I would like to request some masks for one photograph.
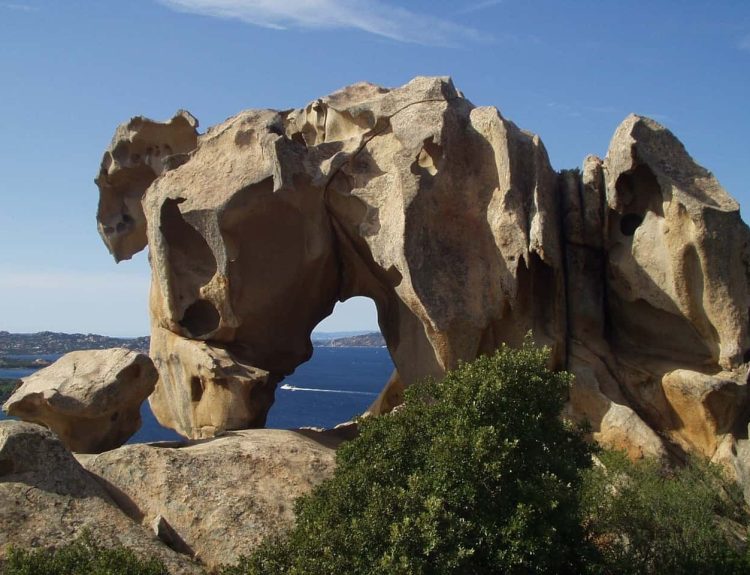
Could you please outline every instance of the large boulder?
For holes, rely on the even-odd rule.
[[[106,547],[123,546],[145,559],[154,557],[162,561],[172,575],[200,575],[203,570],[187,556],[177,553],[162,543],[149,531],[130,519],[117,507],[104,489],[75,459],[52,432],[34,424],[7,420],[0,422],[0,568],[10,546],[26,549],[54,549],[66,545],[87,531],[98,545]]]
[[[474,108],[446,78],[419,78],[399,89],[388,90],[366,83],[354,85],[297,111],[247,111],[202,134],[186,163],[157,177],[142,197],[152,264],[151,317],[155,335],[164,330],[187,340],[201,340],[243,366],[267,371],[273,385],[311,356],[310,332],[343,299],[362,294],[376,301],[380,323],[399,374],[393,381],[407,385],[426,375],[440,376],[445,370],[505,342],[519,343],[530,328],[541,342],[552,344],[557,363],[564,357],[564,287],[555,194],[556,178],[540,140],[505,120],[494,108]],[[200,437],[206,429],[191,406],[191,386],[201,375],[175,368],[174,337],[153,337],[151,354],[161,376],[151,403],[161,422],[191,437]],[[225,429],[263,424],[255,414],[215,427]]]
[[[595,435],[602,443],[622,446],[621,441],[606,441],[615,432],[629,448],[655,455],[695,451],[713,458],[725,438],[734,446],[733,455],[719,458],[731,469],[738,469],[736,442],[745,441],[748,420],[745,372],[749,346],[748,229],[740,217],[738,204],[724,191],[713,175],[695,162],[674,135],[655,121],[631,114],[616,130],[605,159],[588,158],[583,174],[562,185],[566,219],[566,245],[572,358],[569,367],[578,377],[572,400],[574,411],[593,422]],[[624,406],[638,414],[638,432],[630,423],[606,424]]]
[[[98,477],[121,507],[144,524],[151,526],[172,545],[191,553],[209,568],[236,562],[241,555],[249,553],[265,538],[288,529],[294,521],[293,505],[296,498],[306,493],[332,473],[338,439],[335,435],[310,431],[250,430],[233,432],[212,440],[183,444],[130,445],[99,455],[78,455],[84,466]]]
[[[630,115],[616,131],[604,160],[589,155],[581,170],[553,171],[540,138],[520,129],[492,107],[474,107],[447,78],[417,78],[401,88],[387,89],[365,83],[355,84],[294,111],[254,110],[243,112],[201,135],[185,163],[158,175],[141,196],[152,266],[151,316],[154,336],[151,352],[161,376],[152,403],[161,422],[195,438],[217,430],[262,424],[275,384],[311,355],[310,332],[338,301],[362,295],[375,301],[380,326],[397,370],[370,411],[380,414],[399,402],[403,389],[424,376],[434,376],[505,343],[517,346],[530,329],[538,342],[551,346],[551,367],[569,369],[576,375],[569,415],[590,421],[595,440],[626,449],[633,455],[681,456],[692,449],[725,461],[742,476],[750,466],[741,462],[747,415],[742,365],[749,356],[748,234],[737,204],[666,128],[647,118]],[[195,409],[194,391],[206,390],[226,379],[221,375],[207,377],[203,365],[176,351],[196,345],[226,368],[226,361],[236,362],[238,373],[268,373],[261,386],[234,386],[235,392],[215,394],[217,406],[232,395],[243,409]]]
[[[158,377],[157,372],[148,356],[121,347],[103,350],[87,350],[68,353],[51,365],[23,379],[22,384],[8,399],[2,409],[9,415],[43,425],[53,430],[67,447],[76,452],[95,453],[115,448],[125,443],[141,426],[140,407],[153,390]]]
[[[614,345],[638,352],[661,356],[675,363],[731,369],[741,364],[748,349],[748,310],[750,299],[748,279],[748,229],[741,219],[738,203],[727,194],[712,174],[694,162],[674,135],[653,120],[631,114],[616,130],[603,165],[607,199],[606,246],[608,258],[608,299]]]

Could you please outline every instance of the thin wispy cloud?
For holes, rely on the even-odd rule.
[[[553,101],[546,103],[547,108],[554,112],[554,113],[573,118],[581,117],[583,114],[579,110],[568,104],[564,103]]]
[[[738,45],[739,49],[741,50],[750,52],[750,34],[748,34],[741,39]]]
[[[36,12],[40,9],[38,6],[28,5],[29,4],[18,3],[0,2],[0,8],[20,12]]]
[[[494,7],[501,4],[505,0],[485,0],[483,1],[477,2],[464,7],[454,12],[454,14],[467,14],[476,12],[490,8]]]
[[[378,0],[157,0],[162,4],[179,11],[229,19],[235,19],[257,26],[281,30],[288,29],[349,29],[362,31],[401,42],[440,46],[461,46],[467,43],[491,41],[491,37],[475,29],[426,14],[414,12],[398,6],[393,6]]]

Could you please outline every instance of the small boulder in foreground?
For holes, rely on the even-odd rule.
[[[98,453],[118,447],[126,442],[141,426],[140,406],[152,392],[159,376],[149,356],[122,348],[105,349],[70,352],[51,365],[23,379],[23,383],[9,398],[2,407],[6,413],[29,422],[41,424],[55,432],[66,447],[75,452]]]

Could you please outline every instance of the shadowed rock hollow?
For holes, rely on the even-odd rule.
[[[552,367],[570,369],[576,376],[569,406],[570,415],[590,420],[596,440],[634,454],[677,455],[694,450],[721,461],[745,479],[747,455],[746,361],[748,352],[748,232],[737,205],[710,173],[695,163],[672,133],[650,119],[631,115],[617,128],[605,159],[587,156],[582,170],[553,171],[540,138],[518,128],[492,107],[475,107],[445,78],[420,78],[392,91],[366,83],[355,84],[295,111],[249,110],[197,136],[197,121],[183,111],[165,125],[139,118],[119,127],[100,171],[99,231],[117,261],[149,245],[152,270],[152,357],[161,377],[149,401],[159,421],[192,438],[210,436],[224,430],[263,426],[278,382],[311,356],[310,332],[340,301],[357,295],[372,298],[396,372],[371,410],[380,414],[398,403],[404,386],[506,344],[518,345],[527,331],[552,348]]]

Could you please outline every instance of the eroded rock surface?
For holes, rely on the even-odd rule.
[[[150,398],[151,409],[158,419],[170,422],[171,427],[188,437],[199,438],[213,437],[227,430],[264,426],[268,410],[273,403],[276,381],[268,372],[243,364],[221,346],[184,338],[162,328],[155,327],[152,331],[152,346],[161,352],[156,356],[156,364],[160,371],[161,383]]]
[[[122,546],[129,548],[144,559],[155,557],[162,561],[172,575],[198,575],[204,572],[188,557],[176,553],[164,545],[146,530],[123,514],[98,482],[86,472],[52,432],[35,424],[7,420],[0,422],[0,567],[10,545],[28,549],[53,549],[68,544],[88,530],[94,541],[105,547]]]
[[[45,426],[54,431],[67,447],[75,452],[94,453],[115,448],[125,443],[141,426],[140,406],[153,391],[158,377],[157,371],[148,356],[122,348],[69,352],[51,365],[23,379],[23,383],[10,397],[3,406],[3,410],[10,415]]]
[[[741,220],[737,203],[724,191],[712,175],[694,162],[674,135],[651,119],[630,115],[616,130],[605,159],[588,158],[581,181],[562,186],[569,214],[576,214],[578,222],[597,223],[585,237],[567,232],[568,286],[573,356],[571,366],[580,383],[586,380],[586,389],[574,391],[573,408],[593,421],[596,435],[601,441],[630,427],[635,420],[628,415],[629,424],[604,425],[611,411],[633,410],[638,416],[638,432],[630,431],[622,438],[630,449],[644,449],[645,453],[662,454],[666,451],[696,450],[712,458],[727,433],[735,439],[747,436],[746,356],[748,349],[748,228]],[[592,216],[576,206],[576,192],[585,205],[588,197],[597,196],[601,212]],[[575,351],[581,347],[594,355]]]
[[[722,459],[742,476],[747,420],[744,362],[748,356],[748,228],[740,218],[738,205],[665,128],[646,118],[630,115],[616,131],[605,158],[586,157],[582,170],[554,172],[539,137],[521,130],[492,107],[475,107],[445,78],[418,78],[403,87],[388,90],[368,83],[355,84],[295,111],[250,110],[200,134],[187,162],[154,178],[142,198],[153,271],[151,314],[154,334],[151,353],[162,377],[152,400],[161,422],[195,438],[210,430],[261,424],[272,386],[311,355],[310,331],[340,300],[363,295],[375,301],[380,325],[397,370],[371,411],[384,412],[398,402],[404,387],[429,374],[438,377],[461,361],[521,340],[527,331],[552,348],[552,367],[569,369],[577,376],[568,412],[591,421],[595,439],[639,455],[680,456],[689,449]],[[214,380],[185,353],[176,353],[180,341],[202,346],[246,369],[267,371],[263,392],[242,417],[206,425],[194,408],[190,382]]]
[[[172,546],[188,550],[209,568],[236,562],[241,555],[250,553],[265,537],[287,529],[293,522],[293,501],[332,474],[336,447],[339,441],[335,435],[311,431],[249,430],[231,433],[212,440],[183,445],[130,445],[95,456],[79,456],[84,466],[100,478],[113,497],[132,518],[151,527]]]
[[[154,122],[144,117],[135,117],[117,128],[109,148],[104,152],[99,173],[95,181],[100,191],[100,197],[97,218],[99,233],[116,261],[129,259],[146,246],[146,222],[141,204],[141,200],[146,190],[156,177],[186,161],[189,154],[197,145],[197,120],[187,112],[181,110],[167,123]]]

